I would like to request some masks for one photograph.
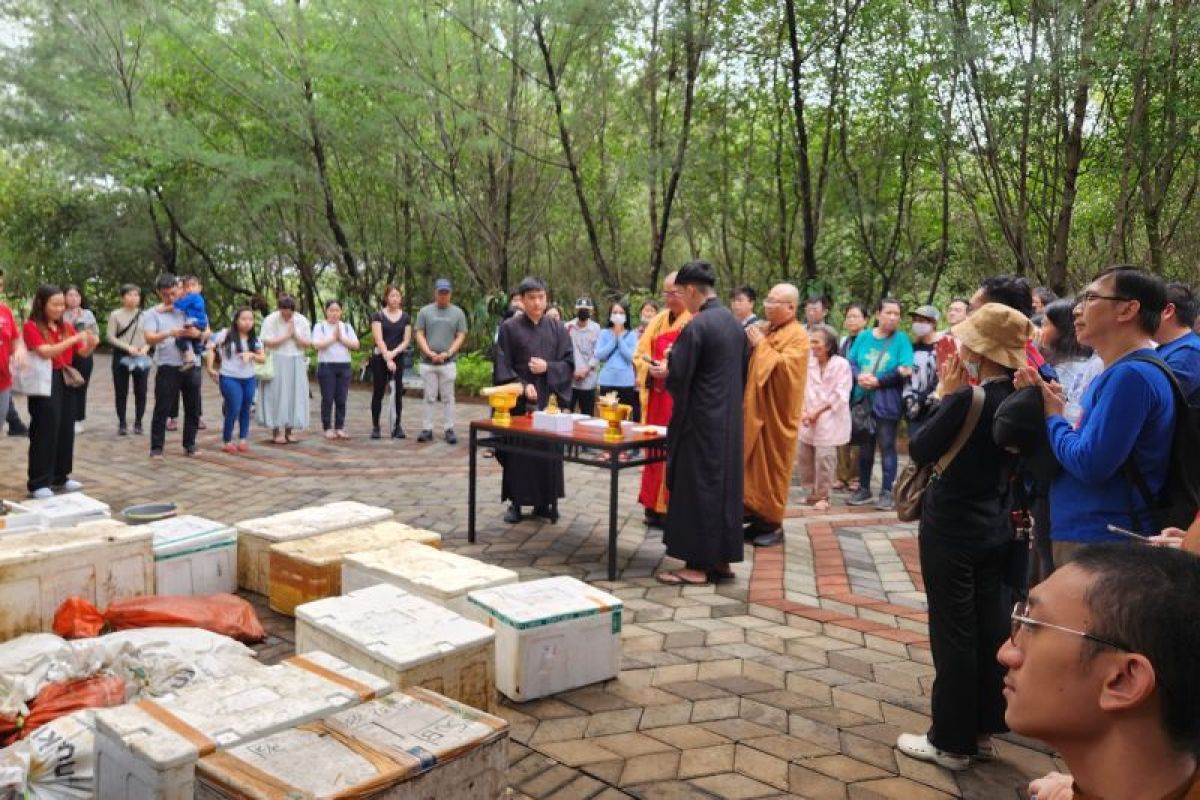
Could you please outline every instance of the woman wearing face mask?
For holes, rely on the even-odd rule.
[[[910,314],[914,359],[913,368],[902,393],[902,402],[910,438],[918,434],[921,428],[929,419],[938,402],[936,392],[938,381],[935,347],[938,337],[936,326],[941,313],[930,304],[918,308]]]
[[[960,343],[960,355],[948,357],[940,378],[946,391],[938,408],[910,442],[910,455],[917,464],[934,464],[950,451],[961,431],[971,428],[960,450],[923,492],[918,538],[921,567],[927,594],[931,651],[936,672],[932,696],[932,724],[926,734],[901,734],[897,746],[904,754],[954,770],[966,769],[973,757],[991,756],[991,735],[1005,731],[1002,686],[1004,672],[994,655],[1008,633],[1003,580],[1013,535],[1009,515],[1011,478],[1015,457],[993,440],[993,420],[1002,402],[1014,392],[1013,373],[1026,364],[1025,346],[1034,328],[1022,313],[997,303],[985,304],[951,330]],[[968,425],[973,405],[978,419]],[[968,377],[978,382],[978,387],[969,386]]]
[[[599,374],[599,390],[602,395],[615,391],[620,403],[630,405],[633,410],[629,419],[641,420],[640,396],[636,386],[634,362],[639,336],[637,332],[628,328],[628,305],[618,302],[611,305],[607,326],[601,331],[596,349],[596,357],[603,365]]]
[[[594,305],[589,297],[579,297],[576,302],[576,317],[564,326],[572,342],[575,368],[570,410],[593,416],[594,412],[599,362],[597,355],[597,346],[600,334],[600,326],[591,318]]]
[[[858,475],[859,449],[857,445],[847,444],[837,448],[837,467],[836,478],[831,488],[837,491],[857,492],[860,485]],[[852,303],[846,306],[843,319],[845,334],[839,339],[837,355],[846,358],[857,337],[866,327],[867,314],[864,304]]]

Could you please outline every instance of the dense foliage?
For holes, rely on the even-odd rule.
[[[547,278],[561,302],[583,291],[610,297],[655,286],[664,272],[695,255],[718,263],[724,285],[792,280],[841,302],[893,293],[915,302],[966,291],[984,274],[1015,271],[1065,291],[1106,261],[1133,261],[1184,279],[1196,278],[1200,19],[1190,1],[1128,0],[528,0],[0,0],[13,43],[0,54],[0,262],[21,292],[42,279],[73,280],[108,298],[125,281],[147,282],[160,269],[200,273],[217,308],[232,307],[238,296],[293,291],[309,314],[325,297],[342,296],[360,327],[385,282],[401,283],[419,305],[436,275],[450,275],[483,345],[501,293],[528,272]]]

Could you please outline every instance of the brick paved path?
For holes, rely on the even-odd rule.
[[[567,491],[558,525],[529,521],[510,527],[500,522],[499,471],[493,460],[481,459],[479,542],[466,544],[466,446],[416,444],[421,400],[412,397],[405,403],[406,442],[369,441],[368,393],[353,391],[349,416],[350,442],[326,442],[314,428],[296,446],[276,447],[257,429],[249,456],[230,456],[219,451],[219,394],[206,379],[204,404],[210,428],[200,434],[201,455],[185,459],[175,434],[169,434],[165,461],[149,461],[147,437],[116,437],[108,363],[99,357],[86,432],[77,440],[75,477],[116,510],[136,502],[175,500],[183,510],[230,522],[309,504],[349,498],[392,507],[401,521],[439,531],[449,549],[515,569],[525,579],[569,573],[623,597],[627,607],[622,670],[618,680],[526,704],[505,703],[501,712],[512,724],[510,781],[516,797],[593,798],[905,798],[1016,798],[1029,779],[1056,767],[1042,746],[1010,735],[997,744],[998,760],[957,774],[901,756],[892,747],[898,732],[926,729],[932,678],[914,528],[891,515],[838,506],[818,515],[798,504],[786,523],[787,546],[750,553],[732,586],[693,588],[663,587],[652,578],[664,558],[660,534],[641,525],[634,473],[624,476],[620,501],[619,582],[603,581],[608,487],[597,470],[567,465]],[[0,495],[17,498],[24,494],[25,442],[3,436],[0,440]],[[254,598],[271,636],[258,650],[263,661],[275,661],[292,651],[292,621],[268,611],[262,598]],[[487,413],[484,406],[460,403],[460,432],[465,443],[467,421]]]

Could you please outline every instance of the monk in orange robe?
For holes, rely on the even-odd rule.
[[[665,308],[649,323],[638,344],[635,354],[635,369],[640,389],[644,423],[667,427],[670,422],[673,404],[672,398],[665,387],[667,352],[677,339],[690,318],[674,280],[677,273],[673,272],[664,277],[663,288]],[[645,507],[645,521],[648,526],[662,527],[665,522],[668,500],[665,478],[665,463],[657,463],[644,466],[638,501]]]
[[[764,304],[766,325],[751,325],[746,330],[751,352],[744,395],[744,506],[749,522],[745,532],[756,547],[779,544],[783,538],[782,526],[791,480],[808,372],[809,336],[796,319],[799,296],[797,288],[790,284],[779,284],[772,288]]]

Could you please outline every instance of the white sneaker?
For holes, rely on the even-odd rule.
[[[63,492],[76,492],[82,490],[83,486],[81,482],[73,479],[69,479],[58,488]]]
[[[74,432],[76,435],[80,434],[84,432],[84,426],[82,422],[75,422],[74,427]]]
[[[930,743],[926,735],[908,734],[901,734],[897,741],[897,749],[912,758],[936,764],[952,771],[961,771],[967,769],[970,765],[971,760],[969,756],[949,753],[940,750]]]
[[[53,491],[48,487],[42,487],[30,493],[31,498],[36,499],[45,499],[53,497],[54,495]]]

